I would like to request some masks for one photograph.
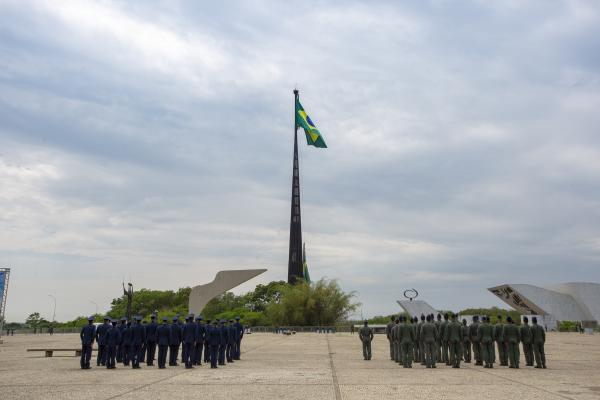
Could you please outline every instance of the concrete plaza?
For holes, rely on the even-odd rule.
[[[26,348],[41,348],[78,347],[78,335],[70,334],[49,336],[29,335],[6,337],[0,348],[0,399],[160,399],[206,398],[211,399],[336,399],[380,399],[395,398],[418,399],[520,399],[600,399],[600,335],[591,336],[574,333],[548,333],[546,350],[548,369],[544,370],[522,367],[519,371],[500,366],[490,371],[467,363],[459,370],[440,365],[435,371],[416,364],[413,369],[404,369],[389,360],[389,348],[384,335],[375,335],[373,360],[364,362],[358,336],[348,334],[300,334],[289,336],[270,334],[245,335],[242,347],[242,360],[215,370],[204,365],[189,371],[180,366],[162,370],[142,364],[142,369],[136,370],[118,365],[115,371],[95,366],[95,359],[90,370],[79,370],[79,360],[70,353],[57,353],[51,358],[46,358],[43,353],[27,353]]]

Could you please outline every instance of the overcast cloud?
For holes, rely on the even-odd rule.
[[[293,135],[293,87],[297,85],[304,106],[324,136],[330,148],[300,147],[303,225],[311,277],[337,278],[344,290],[355,290],[365,316],[395,312],[404,288],[415,288],[436,308],[501,305],[485,288],[508,282],[544,285],[567,281],[600,281],[600,4],[595,1],[410,2],[266,1],[214,2],[2,1],[0,10],[0,266],[11,266],[7,320],[22,320],[34,310],[51,319],[51,293],[58,298],[57,320],[95,312],[95,301],[103,312],[120,292],[121,281],[131,279],[136,288],[171,289],[208,282],[219,269],[266,267],[270,271],[237,289],[243,293],[258,283],[286,279]]]

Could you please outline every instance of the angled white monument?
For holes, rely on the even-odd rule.
[[[233,270],[219,271],[212,282],[203,285],[199,285],[192,288],[189,298],[189,312],[198,315],[209,301],[215,297],[267,271],[267,269],[250,269],[246,270]]]

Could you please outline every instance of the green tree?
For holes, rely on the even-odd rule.
[[[347,319],[348,315],[357,309],[360,303],[351,303],[356,293],[352,292],[348,293],[343,292],[335,280],[327,281],[322,279],[312,283],[300,282],[294,285],[281,286],[281,295],[279,301],[270,303],[266,308],[266,314],[272,324],[279,325],[333,325]]]

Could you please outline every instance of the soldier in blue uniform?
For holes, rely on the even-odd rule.
[[[193,364],[199,366],[201,365],[202,361],[202,353],[205,341],[206,329],[202,321],[204,319],[200,315],[196,317],[195,343],[193,358]]]
[[[181,332],[181,336],[180,347],[182,348],[181,355],[181,363],[184,364],[185,364],[183,347],[183,329],[185,325],[184,323],[185,322],[180,319],[179,320],[180,315],[178,314],[175,315],[179,318],[178,319],[177,325],[179,326]]]
[[[117,326],[117,320],[113,318],[112,323],[112,328],[107,332],[106,337],[106,346],[107,356],[106,365],[107,369],[112,369],[116,368],[116,361],[117,347],[121,341],[121,334],[120,330]]]
[[[146,327],[146,352],[147,350],[146,358],[146,362],[147,366],[153,366],[155,357],[156,346],[157,342],[157,331],[158,325],[156,322],[156,315],[152,313],[151,318],[151,322]]]
[[[121,317],[121,322],[118,326],[117,329],[119,329],[121,336],[120,342],[118,343],[116,361],[119,362],[123,362],[123,355],[124,351],[122,342],[123,340],[123,333],[126,327],[126,321],[127,321],[125,317]]]
[[[179,317],[175,316],[171,325],[170,324],[170,329],[169,354],[169,366],[178,366],[177,360],[182,337],[182,333],[178,323]]]
[[[142,345],[145,341],[145,330],[141,323],[141,316],[134,317],[134,323],[132,324],[130,329],[131,333],[131,353],[132,369],[138,369],[140,368],[139,364],[141,355],[141,349]]]
[[[124,329],[122,332],[122,336],[123,358],[123,362],[124,366],[129,366],[131,358],[131,321],[127,321]]]
[[[233,358],[235,345],[236,341],[237,331],[233,325],[233,319],[230,319],[227,328],[227,336],[226,355],[226,359],[228,363],[234,363]]]
[[[185,367],[187,369],[193,368],[194,352],[194,347],[196,336],[196,331],[197,327],[194,323],[194,319],[193,314],[187,316],[187,321],[183,328],[182,336],[183,344],[183,350],[182,350]]]
[[[217,320],[213,321],[213,325],[207,328],[207,342],[210,348],[210,356],[211,368],[217,368],[218,355],[218,351],[221,341],[221,336],[220,329],[217,325]]]
[[[211,360],[211,356],[210,347],[207,339],[208,331],[211,326],[211,321],[209,318],[207,321],[206,319],[205,332],[204,353],[204,362],[208,364]]]
[[[80,363],[81,369],[90,369],[90,361],[92,352],[92,348],[96,334],[96,328],[93,323],[95,318],[91,315],[88,319],[88,325],[81,329],[80,336],[82,347]]]
[[[106,333],[113,327],[109,323],[110,318],[106,315],[103,320],[103,324],[97,327],[96,332],[96,341],[98,345],[97,366],[103,365],[102,366],[106,365],[106,360],[107,356],[106,351]]]
[[[163,317],[161,325],[157,327],[156,336],[157,334],[158,352],[158,368],[163,369],[165,368],[167,352],[170,342],[171,329],[167,322],[169,318]]]
[[[244,333],[244,328],[242,324],[240,322],[240,318],[239,316],[235,317],[236,321],[234,324],[234,326],[237,332],[236,338],[235,349],[234,360],[240,360],[241,354],[241,341],[243,337]]]
[[[220,322],[219,331],[220,329],[220,338],[218,354],[218,365],[225,365],[225,355],[228,339],[228,329],[226,325],[226,321],[222,319]]]
[[[146,361],[146,353],[147,351],[146,340],[142,343],[140,351],[139,362],[145,363]],[[147,331],[147,321],[143,320],[142,322],[142,326],[145,333],[146,335]]]

